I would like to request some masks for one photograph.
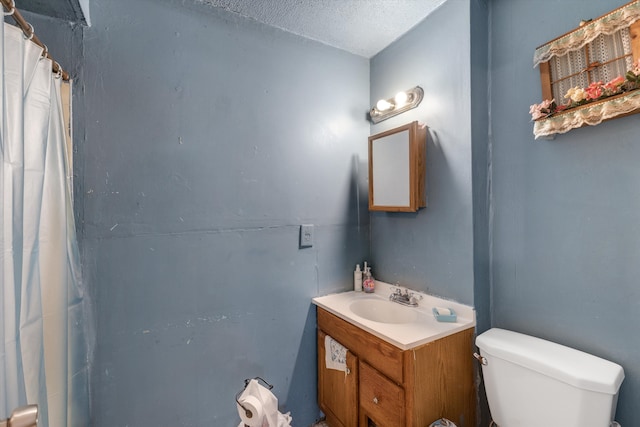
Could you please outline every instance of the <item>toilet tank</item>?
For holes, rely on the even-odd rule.
[[[503,329],[493,328],[478,336],[475,342],[486,361],[482,368],[487,397],[493,421],[500,427],[538,427],[549,425],[568,427],[609,427],[615,413],[619,388],[624,378],[623,368],[617,364],[577,350],[541,339]]]

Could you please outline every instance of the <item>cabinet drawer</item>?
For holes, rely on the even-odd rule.
[[[318,327],[357,355],[360,360],[363,360],[394,381],[398,384],[403,384],[403,351],[389,343],[355,326],[319,307],[317,308],[317,319]]]
[[[405,401],[404,390],[395,384],[366,363],[360,361],[360,378],[359,382],[360,396],[360,407],[364,411],[366,416],[370,417],[379,427],[404,427],[405,423]]]

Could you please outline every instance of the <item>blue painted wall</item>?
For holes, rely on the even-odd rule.
[[[539,71],[531,67],[535,47],[576,27],[580,19],[594,18],[627,2],[623,0],[569,0],[540,3],[527,0],[494,0],[491,4],[491,94],[493,162],[493,325],[528,333],[572,346],[619,363],[625,368],[626,378],[621,389],[617,419],[624,426],[640,426],[637,404],[640,399],[640,340],[635,321],[640,303],[640,261],[640,230],[638,219],[640,208],[640,146],[638,137],[640,115],[618,119],[596,126],[574,130],[551,141],[534,139],[528,109],[531,104],[540,102]]]
[[[371,250],[374,276],[386,282],[396,282],[413,289],[421,290],[472,305],[474,276],[473,251],[472,169],[470,87],[470,8],[468,0],[453,0],[445,3],[417,26],[371,60],[371,99],[389,98],[399,91],[418,85],[424,89],[425,99],[416,109],[371,126],[371,133],[375,134],[415,120],[425,123],[429,127],[427,143],[427,208],[414,213],[371,213]]]
[[[471,72],[471,121],[473,224],[474,305],[476,312],[476,332],[480,334],[491,327],[491,230],[490,226],[491,216],[490,194],[491,186],[491,146],[489,136],[490,123],[489,92],[489,48],[489,0],[470,0],[470,50]],[[480,426],[489,425],[490,417],[485,391],[480,382],[480,371],[481,367],[478,363],[475,367],[478,387],[478,421]]]
[[[490,231],[489,225],[490,217],[490,167],[489,120],[489,67],[488,62],[489,56],[488,23],[489,6],[487,0],[470,0],[470,42],[471,80],[471,128],[473,223],[474,305],[476,312],[477,329],[480,333],[490,327]]]
[[[85,29],[81,82],[85,108],[77,113],[86,126],[78,157],[82,168],[83,239],[85,272],[94,295],[97,317],[97,344],[92,380],[93,426],[236,426],[238,419],[233,398],[246,378],[260,376],[273,383],[283,411],[292,411],[295,426],[309,425],[320,416],[316,402],[315,310],[311,307],[311,297],[352,287],[352,269],[367,256],[369,227],[366,186],[366,144],[369,128],[364,116],[369,104],[369,65],[368,60],[203,6],[188,6],[179,1],[116,0],[92,3],[92,27]],[[298,249],[299,224],[315,224],[314,247]]]

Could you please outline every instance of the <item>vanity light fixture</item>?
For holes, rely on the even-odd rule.
[[[422,88],[418,86],[408,90],[400,92],[393,98],[379,100],[369,111],[369,120],[375,124],[394,116],[414,108],[419,105],[423,98],[424,92]]]

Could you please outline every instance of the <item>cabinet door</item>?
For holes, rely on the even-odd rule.
[[[405,399],[404,390],[373,368],[364,362],[360,362],[360,399],[361,417],[360,427],[366,427],[373,424],[378,427],[405,427]]]
[[[416,121],[369,137],[369,209],[373,211],[414,212],[422,207],[426,207],[425,178],[426,168],[426,129]]]
[[[353,353],[348,351],[346,357],[347,373],[340,371],[326,368],[325,357],[325,338],[326,334],[322,331],[318,329],[318,402],[321,409],[325,414],[327,423],[332,427],[357,427],[358,419],[358,359]]]

